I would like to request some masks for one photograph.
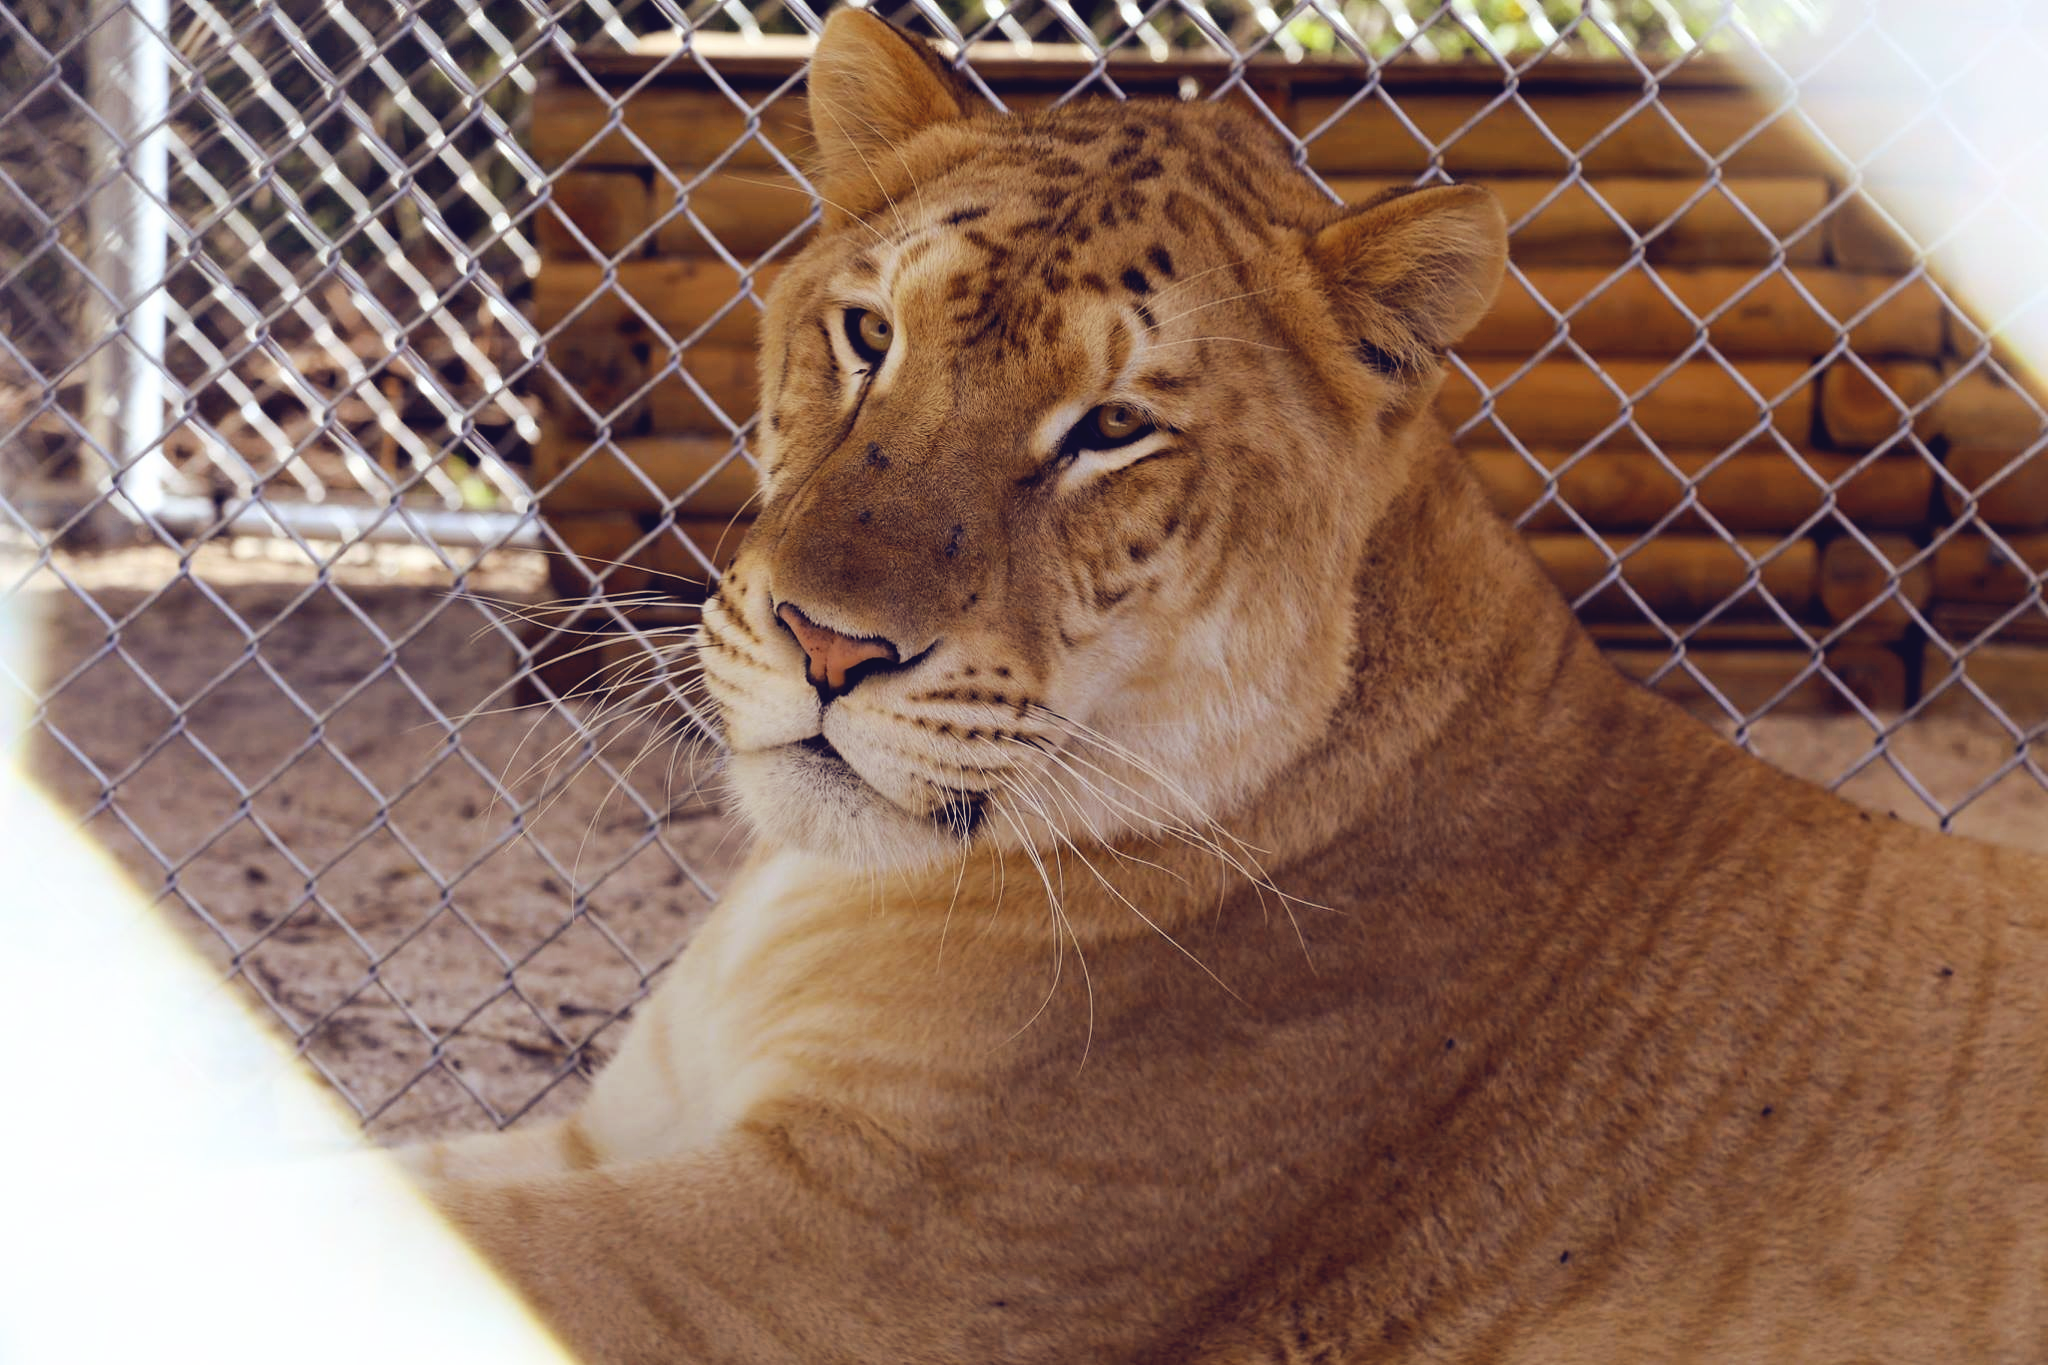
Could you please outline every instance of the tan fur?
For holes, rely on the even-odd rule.
[[[764,325],[765,509],[708,614],[701,648],[758,848],[572,1122],[416,1153],[446,1210],[586,1357],[604,1361],[2040,1361],[2048,1352],[2048,865],[1870,816],[1754,761],[1610,671],[1426,414],[1441,351],[1482,311],[1500,274],[1501,222],[1487,199],[1451,189],[1344,211],[1322,204],[1254,121],[1216,106],[1086,106],[1010,120],[975,114],[942,65],[864,13],[829,21],[813,77],[831,223],[779,282]],[[913,665],[867,678],[822,711],[776,603],[848,635],[890,639]],[[1150,459],[1048,462],[1065,429],[1106,402],[1140,403],[1170,432]],[[898,333],[878,373],[856,377],[836,328],[845,306],[884,310]],[[795,746],[822,728],[844,765]]]

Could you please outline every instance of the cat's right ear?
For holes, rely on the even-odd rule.
[[[840,8],[827,17],[809,71],[810,117],[815,144],[814,177],[826,198],[857,212],[879,205],[885,197],[881,182],[901,171],[896,151],[918,133],[936,125],[962,120],[982,102],[929,45],[862,9]]]
[[[1501,284],[1507,257],[1506,223],[1498,201],[1489,191],[1466,184],[1425,188],[1381,196],[1341,215],[1312,238],[1309,255],[1323,276],[1341,324],[1348,328],[1363,361],[1395,379],[1433,375],[1445,350],[1463,338],[1491,306]]]

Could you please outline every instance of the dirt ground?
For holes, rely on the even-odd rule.
[[[451,569],[422,551],[384,548],[354,552],[316,587],[296,547],[244,542],[201,549],[182,578],[174,554],[156,549],[64,560],[34,574],[24,592],[43,628],[37,691],[55,690],[27,747],[34,775],[104,843],[200,949],[256,998],[386,1141],[485,1126],[498,1116],[566,1108],[618,1038],[617,1017],[680,946],[736,861],[741,840],[717,805],[715,754],[647,726],[621,725],[607,750],[616,768],[649,746],[625,793],[602,764],[577,769],[577,733],[558,711],[499,711],[457,723],[471,708],[505,708],[514,655],[496,609],[450,592]],[[1846,781],[1873,749],[1873,727],[1858,717],[1766,717],[1746,737],[1759,754],[1868,806],[1930,825],[1940,817],[1898,772],[1903,767],[1943,809],[1965,801],[1953,829],[2048,852],[2048,801],[2039,742],[2030,751],[1973,703],[1951,703],[1913,720]],[[467,593],[521,602],[543,595],[538,557],[508,552],[468,576]],[[2035,726],[2048,711],[2048,675],[2038,696],[2021,699]],[[27,566],[0,554],[7,583]]]
[[[625,797],[601,766],[577,768],[577,736],[559,712],[485,713],[450,732],[471,708],[507,708],[515,649],[491,624],[499,612],[449,593],[450,571],[424,553],[388,548],[353,553],[324,587],[313,587],[302,555],[290,546],[242,542],[197,552],[190,577],[149,601],[177,572],[176,556],[159,549],[63,560],[33,581],[29,597],[42,628],[38,691],[59,687],[28,747],[33,774],[100,839],[206,955],[254,995],[386,1141],[485,1125],[531,1104],[544,1113],[567,1106],[619,1036],[613,1018],[680,947],[741,850],[712,801],[716,754],[671,743],[652,726],[620,726],[606,750],[617,770],[655,738]],[[517,601],[545,595],[538,556],[502,553],[465,584],[471,593]],[[113,652],[101,613],[122,623]],[[453,1034],[436,1066],[430,1037]]]

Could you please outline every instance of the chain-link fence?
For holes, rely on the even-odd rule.
[[[751,371],[743,353],[763,287],[816,217],[801,174],[799,42],[820,20],[802,1],[570,0],[16,0],[0,16],[0,524],[7,596],[43,624],[28,738],[34,771],[269,1009],[364,1120],[389,1133],[507,1121],[568,1098],[719,886],[736,853],[673,649],[684,627],[649,574],[712,571],[750,470]],[[1973,229],[1931,231],[1871,203],[1896,154],[1931,140],[1961,148],[1943,164],[1974,192],[2025,178],[2040,152],[2039,124],[1982,146],[1938,110],[1983,53],[2035,52],[2024,4],[1998,8],[1936,51],[1899,43],[1873,16],[1696,0],[1197,0],[916,3],[891,16],[952,46],[978,74],[1043,60],[1077,96],[1151,92],[1146,62],[1184,72],[1176,92],[1251,101],[1339,198],[1386,179],[1496,178],[1510,209],[1516,265],[1494,329],[1458,355],[1444,404],[1496,493],[1615,649],[1778,761],[1906,815],[2021,840],[2042,827],[2035,642],[2043,639],[2044,423],[2006,344],[2032,300],[1965,301],[1928,261]],[[1892,84],[1887,118],[1831,123],[1815,95],[1876,62]],[[686,146],[636,113],[679,88],[701,104]],[[1392,160],[1343,161],[1366,117]],[[765,177],[781,198],[718,198]],[[1723,99],[1738,61],[1751,93]]]

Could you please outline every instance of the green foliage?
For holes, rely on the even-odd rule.
[[[1484,59],[1488,50],[1518,60],[1546,51],[1593,57],[1620,56],[1624,47],[1652,56],[1737,47],[1755,38],[1767,42],[1813,26],[1815,9],[1803,0],[1482,0],[1329,0],[1317,10],[1263,0],[1230,0],[1205,6],[1211,19],[1240,51],[1260,43],[1280,57],[1335,56],[1360,49],[1376,58],[1405,54],[1428,60]],[[1175,5],[1146,4],[1136,25],[1130,23],[1131,6],[1118,0],[1086,0],[1071,7],[1099,43],[1136,40],[1154,51],[1207,48],[1212,40]],[[1073,41],[1076,36],[1051,8],[1032,4],[1005,7],[1002,0],[938,0],[938,6],[962,31],[997,38]],[[923,23],[915,6],[890,3],[883,10],[901,21]],[[787,17],[771,10],[764,23]]]

